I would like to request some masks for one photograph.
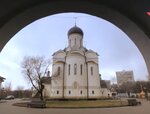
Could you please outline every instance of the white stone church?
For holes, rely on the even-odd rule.
[[[101,91],[105,92],[105,96],[109,93],[102,88],[101,89],[99,73],[98,55],[97,53],[91,50],[86,49],[83,45],[83,32],[79,27],[75,26],[68,31],[68,46],[64,49],[63,50],[59,50],[53,54],[52,77],[47,77],[45,82],[44,83],[44,96],[45,96],[52,99],[82,99],[99,98],[103,95]]]

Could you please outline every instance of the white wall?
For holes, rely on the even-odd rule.
[[[86,70],[85,57],[77,53],[73,53],[69,55],[68,55],[66,59],[66,65],[65,80],[65,97],[68,98],[87,98],[87,77]],[[74,64],[78,65],[77,66],[77,74],[74,74]],[[71,65],[70,74],[70,76],[68,72],[68,67],[69,63]],[[82,63],[82,76],[81,74],[81,70],[80,66]],[[70,90],[70,95],[69,93]]]

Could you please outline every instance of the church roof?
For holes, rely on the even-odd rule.
[[[65,53],[65,51],[60,49],[60,50],[57,51],[52,54],[52,56],[53,56],[59,53]]]
[[[94,53],[98,56],[100,55],[96,52],[90,49],[85,52],[90,53]]]
[[[75,26],[73,27],[68,31],[68,35],[75,33],[79,33],[79,34],[83,35],[83,32],[79,27]]]

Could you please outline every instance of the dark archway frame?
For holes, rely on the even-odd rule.
[[[126,33],[129,37],[135,44],[140,51],[143,56],[146,63],[149,74],[150,74],[150,40],[148,37],[141,28],[140,28],[132,21],[127,17],[117,11],[110,8],[104,5],[96,4],[91,2],[83,1],[67,1],[64,0],[60,1],[54,1],[48,2],[41,4],[36,5],[33,7],[28,8],[25,10],[24,10],[15,16],[4,25],[0,29],[0,36],[2,40],[1,39],[0,46],[0,51],[1,51],[8,41],[19,31],[27,25],[38,19],[42,18],[43,17],[59,13],[72,12],[76,12],[90,14],[104,19],[110,22],[115,25]]]

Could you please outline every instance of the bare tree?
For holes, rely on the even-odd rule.
[[[24,86],[17,86],[17,87],[13,92],[13,96],[14,94],[15,98],[23,98],[24,94],[23,96],[24,92]]]
[[[32,85],[35,90],[39,93],[41,101],[42,99],[43,101],[43,92],[44,86],[42,81],[42,77],[46,76],[47,72],[48,72],[48,68],[50,64],[50,61],[45,59],[44,57],[24,57],[24,58],[21,64],[22,70],[22,72],[26,78]]]
[[[6,95],[8,95],[12,94],[12,86],[11,82],[6,82],[4,86],[4,90],[6,93]]]

